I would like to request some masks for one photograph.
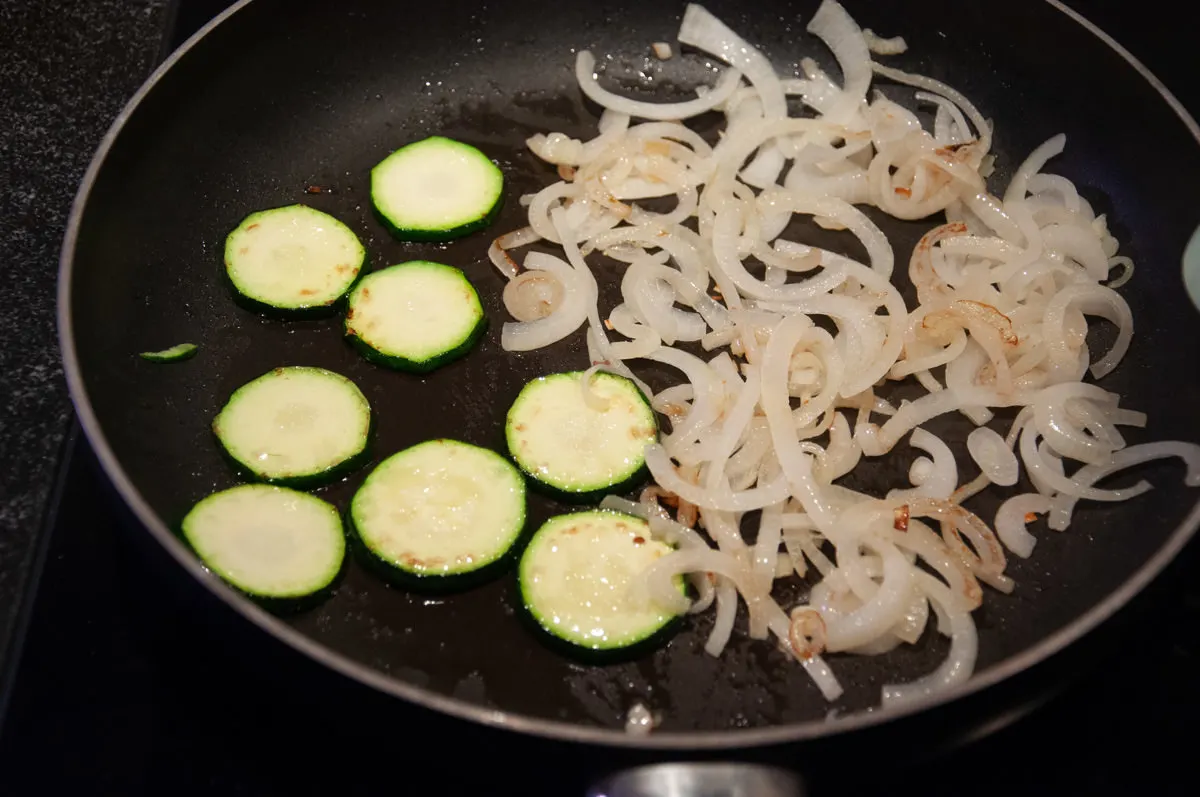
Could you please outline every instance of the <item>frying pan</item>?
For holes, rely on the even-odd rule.
[[[416,13],[408,4],[362,0],[242,0],[166,60],[120,116],[88,171],[69,222],[60,275],[60,328],[66,371],[82,425],[112,483],[149,536],[177,563],[180,578],[197,579],[229,611],[322,666],[387,695],[481,724],[565,741],[686,751],[778,744],[844,733],[940,707],[1009,678],[1071,644],[1118,610],[1176,555],[1200,524],[1198,498],[1180,485],[1178,465],[1165,463],[1143,469],[1159,490],[1124,504],[1082,507],[1067,533],[1041,532],[1034,557],[1010,563],[1018,589],[1009,597],[990,592],[975,615],[981,641],[976,675],[964,686],[903,707],[877,709],[880,685],[917,677],[937,666],[947,646],[932,635],[883,657],[832,657],[847,694],[831,707],[779,650],[739,634],[719,660],[700,650],[712,619],[694,616],[668,645],[638,660],[605,666],[580,665],[539,644],[520,621],[512,573],[460,595],[423,595],[390,588],[351,562],[333,598],[312,611],[283,619],[264,613],[206,572],[170,530],[200,497],[236,482],[211,439],[210,420],[234,388],[277,365],[317,365],[343,373],[360,385],[378,414],[373,460],[437,435],[498,448],[504,410],[527,379],[587,362],[581,338],[521,356],[499,350],[502,279],[487,262],[488,233],[445,245],[397,243],[372,217],[367,193],[369,168],[401,144],[438,132],[476,145],[503,167],[508,201],[492,229],[500,233],[524,225],[517,197],[552,180],[552,170],[524,150],[523,139],[538,131],[591,136],[598,110],[581,99],[571,71],[576,49],[612,54],[605,80],[634,95],[677,99],[706,74],[705,60],[692,54],[657,65],[646,58],[651,41],[673,41],[683,4],[627,0],[480,5],[469,0],[443,0]],[[907,37],[911,50],[892,62],[959,87],[996,123],[997,186],[1034,146],[1058,131],[1068,134],[1067,151],[1052,167],[1073,180],[1110,223],[1139,270],[1125,291],[1138,325],[1128,357],[1104,384],[1151,418],[1143,439],[1200,439],[1195,349],[1200,320],[1181,287],[1180,258],[1200,211],[1186,199],[1200,180],[1200,129],[1159,83],[1117,44],[1058,3],[1033,0],[985,5],[944,0],[881,4],[849,1],[847,7],[865,27]],[[460,266],[477,286],[493,324],[476,352],[424,378],[371,367],[342,342],[338,319],[283,323],[238,308],[221,280],[223,238],[248,212],[297,202],[330,212],[359,233],[375,266],[424,257]],[[708,7],[782,66],[808,54],[838,74],[822,46],[802,29],[816,1],[744,4],[715,0]],[[172,367],[147,364],[136,353],[185,341],[201,344],[197,358]],[[929,222],[905,223],[875,215],[902,262]],[[663,713],[663,725],[649,737],[629,737],[621,726],[635,700]],[[911,453],[850,484],[875,490],[900,481]],[[367,470],[319,492],[343,509]],[[534,523],[562,508],[535,497],[530,508]],[[614,291],[616,270],[597,260],[601,283]],[[963,428],[948,417],[940,429],[961,439]],[[988,518],[1000,501],[990,497],[975,505]]]

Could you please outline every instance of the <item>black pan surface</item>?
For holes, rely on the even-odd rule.
[[[476,144],[504,168],[508,201],[493,234],[523,226],[518,197],[556,178],[523,147],[526,136],[552,130],[590,138],[597,114],[575,87],[571,66],[579,47],[609,54],[609,84],[640,96],[676,97],[706,75],[709,62],[694,53],[660,64],[648,56],[651,41],[673,41],[684,4],[648,2],[482,4],[445,0],[413,17],[406,3],[256,0],[241,5],[165,65],[114,128],[83,187],[64,251],[61,320],[68,374],[84,426],[113,480],[145,525],[185,566],[244,615],[318,661],[386,692],[482,722],[578,740],[624,743],[623,717],[635,700],[663,713],[663,726],[648,744],[709,747],[805,738],[874,723],[880,686],[932,670],[947,647],[933,635],[882,658],[830,657],[847,693],[831,706],[783,653],[739,634],[720,660],[702,654],[710,618],[692,617],[670,644],[637,661],[605,666],[577,664],[540,645],[519,619],[512,573],[461,595],[421,595],[388,587],[352,563],[334,597],[315,610],[280,622],[258,611],[204,572],[167,531],[198,498],[236,482],[211,439],[208,423],[234,388],[276,365],[319,365],[339,371],[360,384],[378,414],[373,463],[409,444],[442,435],[500,449],[502,416],[521,385],[534,376],[587,364],[581,338],[523,356],[499,349],[502,279],[487,262],[488,232],[443,246],[394,242],[372,216],[367,195],[369,168],[400,145],[436,132]],[[927,0],[898,4],[847,3],[860,23],[886,35],[903,33],[911,51],[892,62],[955,84],[996,122],[997,187],[1030,149],[1056,132],[1068,133],[1067,153],[1051,165],[1109,217],[1139,270],[1125,293],[1138,321],[1132,349],[1119,371],[1103,383],[1150,416],[1149,428],[1131,439],[1200,439],[1196,342],[1200,321],[1181,290],[1179,256],[1200,215],[1190,198],[1200,176],[1196,126],[1110,45],[1054,5],[1043,2],[976,4]],[[382,370],[361,360],[341,339],[338,320],[282,323],[236,307],[221,280],[223,237],[250,211],[302,201],[337,216],[360,235],[375,267],[422,257],[461,266],[479,289],[492,325],[473,354],[424,378]],[[1159,487],[1152,495],[1117,506],[1085,506],[1063,535],[1041,530],[1033,559],[1011,561],[1015,594],[988,593],[979,612],[980,659],[972,689],[1000,680],[1058,649],[1106,617],[1157,572],[1196,530],[1195,494],[1181,487],[1178,464],[1160,464],[1142,473]],[[708,6],[782,67],[810,54],[837,75],[832,59],[803,28],[816,2],[743,5],[719,0]],[[901,482],[912,454],[904,448],[854,480],[851,486],[879,490]],[[148,365],[135,353],[184,341],[202,344],[198,357],[176,367]],[[903,263],[928,222],[900,223],[875,214]],[[344,508],[366,469],[320,492]],[[531,516],[537,522],[563,507],[533,498]],[[799,226],[794,235],[829,244],[845,239]],[[1000,501],[993,495],[973,505],[987,519]],[[964,428],[948,417],[940,429],[963,436]],[[888,96],[907,102],[912,92],[893,86]]]

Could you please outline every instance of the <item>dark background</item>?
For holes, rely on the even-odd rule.
[[[0,6],[0,240],[6,244],[0,307],[0,580],[0,670],[10,688],[8,712],[0,701],[0,795],[67,793],[275,794],[400,789],[437,781],[450,793],[527,783],[527,790],[575,794],[587,768],[604,764],[603,753],[581,760],[412,715],[389,714],[385,726],[368,732],[348,695],[346,712],[336,712],[227,650],[210,644],[186,609],[148,590],[147,565],[119,537],[84,448],[69,443],[69,407],[53,340],[53,292],[58,246],[74,189],[108,124],[160,56],[165,31],[191,28],[225,4],[209,0],[54,2],[3,0]],[[1200,697],[1194,674],[1200,661],[1200,591],[1188,584],[1196,570],[1195,545],[1155,591],[1148,616],[1167,634],[1138,633],[1124,656],[1079,662],[1081,677],[1047,707],[984,741],[936,762],[889,766],[886,776],[860,765],[819,783],[852,792],[917,785],[932,793],[1084,790],[1107,794],[1131,788],[1183,794],[1192,771],[1188,757],[1166,755],[1187,734]],[[1185,24],[1169,15],[1165,2],[1078,2],[1072,4],[1133,51],[1193,110],[1200,106],[1193,78],[1200,63]],[[47,566],[35,601],[30,577],[39,555]],[[467,766],[432,767],[432,755],[458,756]],[[57,472],[61,501],[50,500]],[[498,754],[508,756],[501,766],[487,764]]]

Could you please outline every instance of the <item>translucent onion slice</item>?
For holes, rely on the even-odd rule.
[[[1027,524],[1032,520],[1031,516],[1046,513],[1051,507],[1050,499],[1038,493],[1026,493],[1009,498],[998,509],[995,519],[995,527],[998,538],[1013,553],[1023,558],[1027,558],[1031,555],[1037,539],[1027,531]]]
[[[493,241],[488,250],[489,259],[501,274],[511,280],[519,274],[519,267],[509,254],[508,250],[518,248],[535,242],[541,238],[531,227],[525,227],[500,236]]]
[[[930,466],[921,473],[919,482],[914,480],[915,488],[902,490],[893,490],[888,493],[887,499],[890,503],[895,504],[918,498],[949,499],[957,487],[957,467],[954,455],[943,440],[919,427],[913,430],[910,439],[910,446],[926,451],[933,459],[920,458]]]
[[[967,436],[967,448],[973,460],[990,482],[1003,486],[1015,485],[1019,476],[1019,464],[1013,451],[998,433],[988,427],[978,427]]]
[[[909,47],[902,36],[888,37],[880,37],[868,28],[862,31],[871,53],[882,55],[895,55],[905,53]]]
[[[1175,441],[1163,441],[1132,446],[1115,452],[1109,462],[1102,465],[1085,465],[1073,474],[1072,481],[1079,488],[1089,487],[1108,476],[1130,467],[1157,459],[1177,457],[1184,461],[1186,469],[1183,483],[1189,486],[1200,486],[1200,445]],[[1087,497],[1064,492],[1054,497],[1049,520],[1050,528],[1063,531],[1069,524],[1071,515],[1079,497]],[[1128,488],[1124,491],[1109,491],[1122,493],[1126,499],[1149,489],[1149,484],[1142,480],[1133,488]],[[1144,485],[1145,489],[1137,490]]]
[[[543,271],[555,278],[562,287],[563,292],[562,299],[547,316],[533,320],[515,323],[509,322],[504,324],[501,331],[501,346],[506,351],[528,351],[544,347],[568,336],[586,323],[589,304],[595,301],[590,287],[569,264],[554,256],[541,253],[529,253],[524,262],[525,268],[533,272]]]
[[[556,276],[543,270],[527,270],[514,278],[506,285],[503,294],[503,301],[510,314],[519,321],[526,322],[544,318],[551,314],[563,299],[564,293],[563,285]]]
[[[821,38],[834,54],[843,75],[843,84],[840,97],[823,113],[828,120],[840,124],[847,122],[865,100],[867,91],[871,81],[871,64],[868,43],[861,29],[840,4],[832,0],[823,0],[807,27],[808,31]]]
[[[1075,476],[1069,478],[1062,473],[1061,460],[1055,460],[1056,464],[1049,464],[1045,450],[1036,446],[1037,431],[1033,424],[1028,424],[1022,432],[1019,443],[1022,460],[1032,477],[1036,475],[1035,485],[1045,494],[1051,491],[1057,492],[1077,498],[1106,502],[1124,501],[1148,491],[1151,487],[1149,483],[1143,480],[1131,487],[1114,490],[1099,489],[1091,486],[1092,482],[1086,482]]]
[[[925,697],[937,691],[944,690],[965,682],[973,671],[978,651],[978,640],[975,624],[967,612],[956,605],[947,588],[928,574],[917,572],[916,577],[918,583],[939,615],[939,630],[950,635],[951,647],[946,659],[934,672],[913,682],[887,685],[882,689],[882,700],[886,707]]]
[[[759,93],[765,117],[769,119],[783,118],[787,115],[786,100],[780,80],[768,59],[757,49],[743,39],[702,6],[690,2],[686,8],[677,37],[681,43],[693,46],[723,60],[742,72]]]

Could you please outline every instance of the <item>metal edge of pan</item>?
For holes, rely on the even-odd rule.
[[[1028,649],[974,675],[962,685],[892,708],[856,714],[834,722],[816,721],[744,730],[679,732],[633,737],[617,729],[591,727],[492,710],[452,697],[434,693],[387,676],[320,645],[242,597],[209,573],[169,530],[127,476],[105,438],[87,396],[76,353],[70,308],[73,259],[82,216],[94,181],[123,126],[155,85],[205,36],[253,1],[239,0],[199,30],[158,66],[117,116],[90,163],[71,208],[60,257],[57,302],[59,340],[69,392],[84,431],[108,477],[142,524],[178,563],[234,611],[300,653],[330,669],[374,689],[434,711],[487,726],[560,741],[660,750],[709,750],[767,746],[843,734],[923,712],[986,689],[1037,664],[1076,641],[1108,619],[1151,582],[1183,548],[1200,527],[1200,501],[1157,552],[1111,594],[1069,624]],[[1108,34],[1058,0],[1044,0],[1109,46],[1145,79],[1178,116],[1200,147],[1200,125],[1154,74]]]

